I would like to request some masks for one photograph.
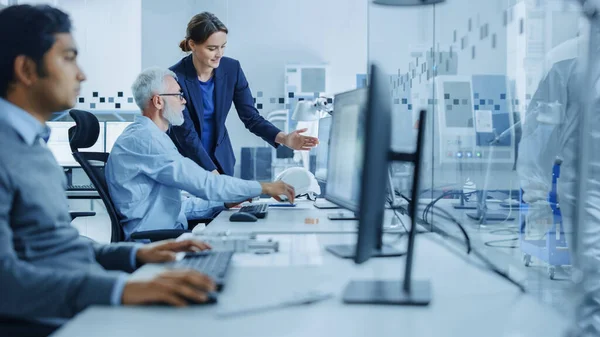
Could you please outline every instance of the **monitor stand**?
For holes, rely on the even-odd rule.
[[[406,292],[403,287],[403,281],[383,281],[379,280],[369,281],[359,280],[361,281],[352,281],[346,286],[343,296],[343,302],[351,304],[380,304],[403,305],[425,306],[429,304],[431,300],[431,288],[430,281],[426,280],[412,280],[410,291]]]
[[[507,221],[511,221],[515,219],[515,217],[506,213],[494,213],[486,212],[483,214],[477,213],[479,212],[475,212],[473,213],[465,213],[468,217],[474,220],[483,222],[482,223],[482,224],[488,222],[486,221],[500,222]]]
[[[329,245],[325,247],[327,251],[338,257],[343,258],[353,258],[356,254],[356,244],[349,244],[347,245]],[[407,253],[405,251],[401,251],[391,246],[383,244],[380,249],[374,248],[373,252],[371,257],[396,257],[403,256]]]
[[[359,220],[358,216],[356,214],[340,211],[341,212],[332,213],[328,214],[328,219],[331,220],[335,221],[336,220]]]
[[[322,209],[338,209],[341,208],[337,205],[325,199],[317,199],[313,204],[315,208]]]
[[[464,195],[462,192],[460,195],[460,203],[455,203],[452,205],[454,209],[468,209],[473,210],[477,209],[477,205],[478,204],[466,201],[465,200]]]
[[[489,221],[490,222],[498,222],[511,221],[515,219],[509,212],[501,213],[503,212],[497,213],[488,212],[487,203],[487,193],[485,190],[480,193],[480,200],[478,200],[478,207],[476,212],[468,213],[464,214],[471,219],[478,221],[481,224],[485,224]]]

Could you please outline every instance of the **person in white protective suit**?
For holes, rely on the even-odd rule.
[[[580,29],[582,36],[559,45],[548,54],[548,62],[551,66],[531,101],[523,126],[523,134],[520,146],[517,169],[524,193],[522,198],[531,205],[526,224],[530,231],[537,234],[544,233],[552,213],[546,200],[551,184],[553,162],[558,157],[562,159],[561,174],[558,184],[558,197],[565,231],[574,267],[572,278],[575,282],[575,324],[569,336],[600,336],[600,110],[600,82],[593,70],[600,66],[600,56],[588,60],[588,47],[590,38],[600,43],[600,32],[589,35],[589,29]],[[588,122],[590,130],[589,141],[591,141],[589,153],[582,153],[579,146],[580,116],[587,107],[582,104],[585,94],[591,94],[592,115]],[[578,176],[577,163],[579,156],[587,156],[588,176],[584,184],[587,195],[585,200],[577,200],[577,190]],[[577,202],[584,208],[584,218],[573,228]],[[593,85],[588,84],[587,77],[589,71],[595,76]],[[576,234],[577,248],[573,250],[574,238],[572,234]]]
[[[580,69],[582,52],[587,39],[581,36],[566,41],[553,49],[547,54],[545,65],[546,72],[529,104],[522,126],[522,133],[517,164],[517,171],[523,192],[523,200],[529,204],[525,230],[526,239],[542,239],[553,223],[553,214],[547,199],[552,186],[552,169],[557,158],[563,159],[559,184],[559,200],[564,217],[563,202],[569,202],[570,196],[563,194],[565,183],[573,182],[575,169],[576,158],[573,153],[568,153],[566,146],[576,134],[577,122],[580,110],[579,93],[578,87],[582,78]],[[568,233],[571,228],[564,228]]]

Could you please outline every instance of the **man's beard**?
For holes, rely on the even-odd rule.
[[[172,104],[168,103],[165,106],[163,113],[163,117],[168,121],[170,125],[177,126],[183,125],[184,121],[183,114],[172,106]]]

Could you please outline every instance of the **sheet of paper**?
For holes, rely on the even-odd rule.
[[[477,110],[476,113],[476,131],[479,132],[492,133],[493,131],[493,124],[492,111],[490,110]]]

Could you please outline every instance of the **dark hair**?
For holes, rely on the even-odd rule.
[[[14,80],[14,62],[18,55],[24,55],[32,59],[36,64],[37,71],[40,76],[45,76],[46,72],[43,62],[43,57],[52,47],[55,42],[55,33],[71,33],[71,22],[69,16],[60,10],[47,5],[15,5],[0,10],[0,97],[6,97],[10,85]]]
[[[195,15],[190,21],[187,26],[186,33],[186,38],[180,42],[179,46],[183,52],[190,52],[191,50],[187,41],[191,40],[199,44],[203,43],[214,33],[221,31],[227,34],[228,30],[226,26],[213,14],[208,12],[202,12],[202,13]]]

